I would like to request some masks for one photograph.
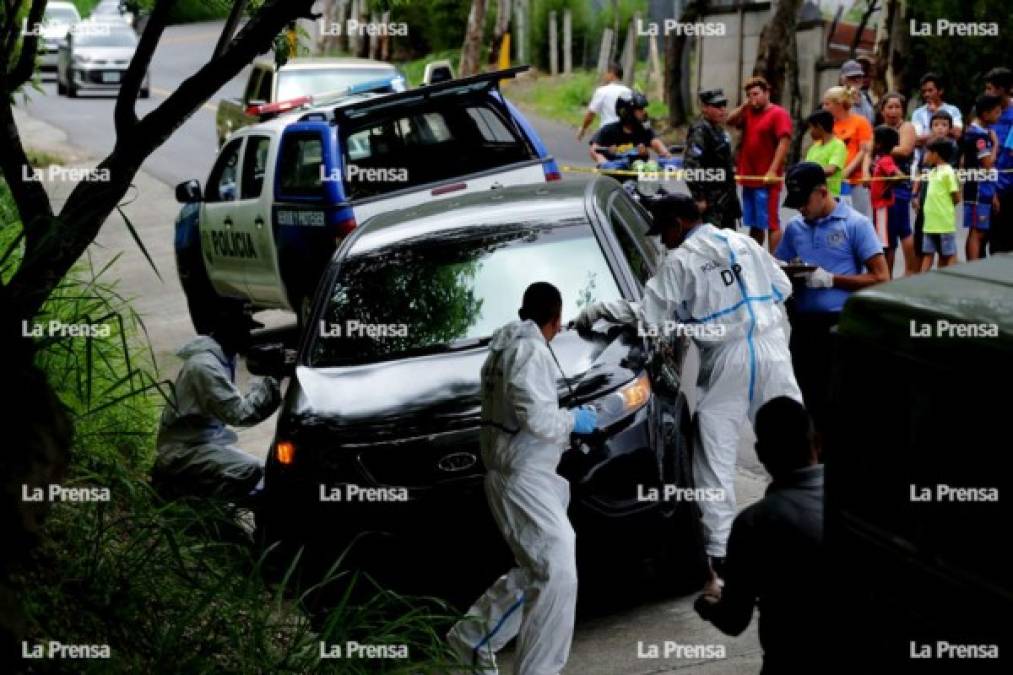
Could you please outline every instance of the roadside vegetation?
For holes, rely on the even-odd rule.
[[[438,601],[409,598],[372,586],[372,581],[341,568],[340,560],[312,587],[298,582],[299,552],[290,560],[272,560],[272,571],[266,574],[265,555],[238,523],[233,508],[210,500],[163,501],[151,488],[148,481],[159,410],[169,392],[168,383],[160,382],[142,323],[114,281],[116,258],[100,267],[86,254],[55,290],[32,325],[47,325],[51,321],[109,327],[97,337],[37,337],[36,362],[74,422],[73,457],[61,487],[78,489],[96,501],[53,502],[31,555],[12,570],[11,581],[24,609],[23,639],[29,644],[108,645],[109,658],[46,660],[46,672],[333,672],[350,673],[439,671],[448,663],[440,637],[453,618]],[[20,224],[6,183],[0,180],[0,277],[6,283],[19,263],[21,252]],[[348,640],[372,644],[407,645],[409,660],[320,660],[321,645],[345,644]],[[315,597],[326,590],[333,599],[326,610],[307,611]],[[43,165],[58,158],[37,154],[32,164]]]

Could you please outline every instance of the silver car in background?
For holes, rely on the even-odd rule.
[[[47,3],[42,21],[39,26],[31,27],[39,36],[37,51],[39,56],[41,70],[56,70],[60,45],[66,44],[66,39],[70,28],[82,20],[75,5],[70,2],[56,1]]]
[[[127,24],[121,21],[107,22],[84,21],[77,24],[71,29],[65,45],[61,46],[58,59],[57,86],[58,94],[76,97],[80,91],[113,91],[118,90],[137,46],[137,36]],[[149,75],[146,73],[139,92],[141,99],[149,96]]]

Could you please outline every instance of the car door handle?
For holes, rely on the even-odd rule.
[[[257,216],[254,221],[255,226],[259,229],[262,229],[264,225],[264,220],[261,216]]]
[[[233,224],[233,220],[229,217],[225,217],[223,221],[225,228],[231,228]]]

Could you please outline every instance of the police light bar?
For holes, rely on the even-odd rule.
[[[318,106],[333,102],[351,95],[372,92],[380,93],[385,90],[392,93],[406,90],[404,78],[399,75],[394,75],[389,77],[376,79],[355,84],[339,90],[312,95],[303,96],[267,104],[251,105],[246,108],[247,115],[260,118],[261,122],[268,117],[299,108]]]
[[[303,106],[312,103],[313,98],[310,96],[302,96],[295,98],[271,103],[247,106],[246,111],[247,115],[263,119],[268,116],[274,115],[289,111]]]

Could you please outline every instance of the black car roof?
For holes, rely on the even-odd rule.
[[[585,202],[591,185],[595,191],[608,188],[603,183],[615,183],[610,179],[593,176],[563,181],[506,187],[437,200],[376,215],[368,220],[355,231],[350,253],[356,254],[407,239],[459,229],[471,225],[522,224],[528,222],[553,222],[586,218]]]

